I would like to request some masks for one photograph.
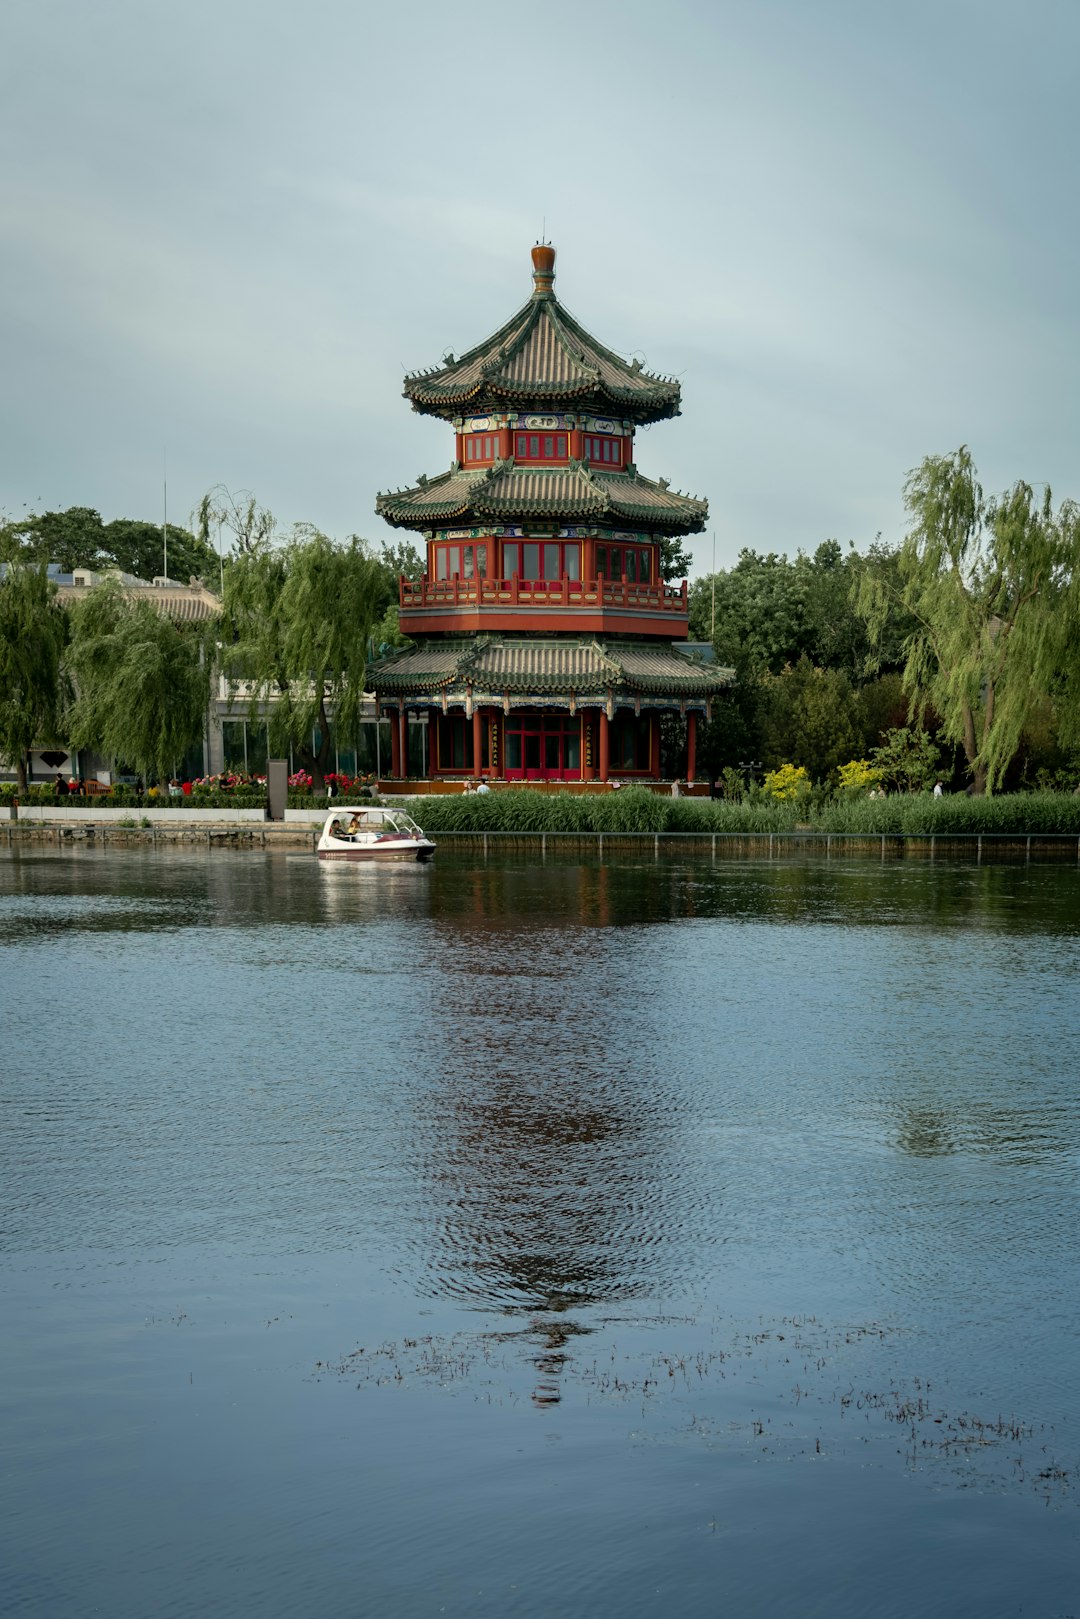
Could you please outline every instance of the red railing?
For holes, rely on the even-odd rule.
[[[417,582],[402,577],[400,581],[400,605],[403,610],[459,607],[490,608],[511,607],[519,605],[601,609],[610,608],[637,609],[683,616],[687,614],[687,582],[676,585],[599,580],[585,581],[564,578],[558,581],[524,580],[516,576],[508,580],[458,578],[434,581],[425,576]]]

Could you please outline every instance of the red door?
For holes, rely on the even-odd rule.
[[[505,733],[506,778],[513,780],[575,780],[580,778],[580,731],[578,718],[563,714],[542,714],[525,711],[511,714],[506,720]]]

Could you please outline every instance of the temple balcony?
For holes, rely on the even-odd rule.
[[[516,576],[507,580],[479,578],[434,581],[426,577],[418,581],[400,579],[400,627],[410,637],[447,632],[459,634],[486,631],[655,635],[672,641],[688,633],[687,582],[678,585],[601,580],[525,580]]]

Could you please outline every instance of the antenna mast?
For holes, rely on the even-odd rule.
[[[716,583],[716,566],[715,562],[716,546],[715,529],[712,533],[712,560],[711,583],[712,612],[711,629],[711,638],[715,648],[715,605]]]

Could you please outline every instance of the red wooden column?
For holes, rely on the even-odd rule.
[[[653,712],[650,716],[650,774],[653,779],[659,781],[661,768],[661,715],[657,712]]]
[[[481,774],[482,742],[482,719],[479,706],[474,706],[472,717],[473,747],[474,756],[473,773],[474,778],[479,778]]]
[[[390,777],[397,778],[400,774],[400,733],[396,718],[391,718],[391,752]]]
[[[399,760],[400,766],[399,775],[403,779],[407,776],[408,766],[407,735],[407,715],[404,702],[399,709]]]
[[[694,782],[696,763],[697,712],[691,711],[687,717],[687,779],[689,785]]]
[[[599,711],[600,728],[599,733],[599,779],[603,782],[607,782],[609,778],[609,721],[606,709],[602,707]]]

